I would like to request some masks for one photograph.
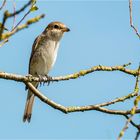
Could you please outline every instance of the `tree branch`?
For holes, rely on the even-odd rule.
[[[14,29],[16,19],[16,15],[14,15],[13,18],[13,23],[11,31]],[[13,10],[15,14],[16,11],[16,2],[15,4],[14,0],[12,0],[13,6]]]
[[[119,137],[118,135],[118,140],[122,140],[121,139],[123,136],[125,132],[128,128],[130,123],[134,126],[140,131],[140,127],[133,122],[132,119],[133,117],[136,113],[136,111],[138,107],[138,103],[140,99],[139,97],[140,97],[139,95],[138,97],[139,89],[139,74],[136,78],[136,81],[134,91],[135,92],[137,93],[137,96],[135,100],[134,101],[134,105],[132,109],[131,108],[131,113],[129,117],[127,115],[123,115],[127,118],[127,120],[124,127],[123,128],[120,132]],[[140,66],[139,64],[138,73],[140,72]]]
[[[24,6],[15,12],[11,13],[10,12],[8,17],[12,17],[19,14],[25,10],[26,8],[32,4],[32,0],[29,0]]]
[[[139,132],[140,132],[140,125],[138,125],[131,120],[130,119],[130,123],[135,127],[136,127]],[[126,115],[123,116],[128,120],[130,118]]]
[[[138,86],[139,82],[138,76],[137,76],[134,90],[133,92],[127,95],[116,99],[105,103],[102,103],[95,106],[97,106],[101,107],[110,105],[114,104],[118,102],[122,102],[135,96],[138,96],[139,88]]]
[[[26,23],[19,26],[13,30],[13,31],[2,34],[1,40],[0,41],[1,41],[8,38],[19,31],[23,30],[23,29],[27,28],[32,24],[37,22],[41,19],[44,18],[45,15],[43,14],[41,15],[40,15],[28,20]]]
[[[129,7],[130,21],[130,25],[135,32],[136,34],[139,38],[140,40],[140,35],[137,29],[133,24],[132,13],[132,0],[129,0]]]
[[[89,69],[85,70],[82,70],[78,72],[64,76],[55,77],[51,77],[53,78],[49,81],[55,81],[55,82],[59,81],[63,81],[72,79],[76,79],[82,76],[84,76],[91,73],[98,71],[107,71],[107,72],[111,71],[109,72],[114,71],[119,71],[133,76],[137,76],[139,74],[137,69],[135,70],[126,69],[123,64],[123,66],[111,66],[113,67],[107,66],[103,66],[99,65],[101,66],[94,66]],[[40,82],[40,81],[39,77],[34,77],[30,75],[26,76],[25,76],[14,74],[4,72],[0,72],[0,78],[10,80],[12,80],[20,82],[31,82],[35,81],[36,82]],[[47,77],[43,77],[42,82],[48,82],[48,81]]]
[[[139,140],[138,139],[140,135],[140,131],[139,130],[136,134],[135,140]]]
[[[3,72],[0,72],[0,78],[1,78],[9,80],[14,80],[20,82],[24,82],[31,91],[41,100],[54,108],[59,110],[65,113],[75,112],[82,111],[95,110],[106,113],[110,114],[123,115],[127,115],[131,113],[131,110],[124,111],[120,110],[111,110],[104,108],[103,107],[103,106],[107,106],[115,103],[124,101],[125,100],[133,97],[137,95],[137,90],[134,90],[134,92],[123,97],[118,98],[109,102],[93,105],[82,106],[72,107],[65,107],[61,105],[56,103],[45,96],[36,89],[30,82],[37,81],[35,82],[40,82],[40,80],[38,77],[34,77],[29,75],[30,76],[24,76],[12,74],[7,73]],[[109,67],[105,66],[95,66],[89,69],[85,70],[83,70],[79,72],[72,74],[64,76],[56,77],[52,77],[52,80],[50,81],[60,81],[64,80],[75,79],[81,76],[83,76],[92,72],[99,71],[119,71],[123,72],[127,74],[129,73],[129,74],[134,76],[139,74],[138,70],[129,70],[125,68],[129,64],[125,64],[127,65]],[[48,82],[48,79],[44,77],[42,81]],[[140,113],[140,110],[136,110],[136,113]]]
[[[26,86],[37,96],[40,100],[49,105],[55,109],[57,109],[64,113],[79,112],[94,110],[109,114],[120,115],[126,115],[131,114],[131,110],[124,111],[122,110],[111,110],[101,107],[98,105],[94,105],[80,106],[76,106],[66,107],[56,103],[48,98],[48,97],[45,96],[38,90],[29,82],[25,82]],[[139,109],[135,111],[137,112],[135,113],[140,113],[140,109]]]
[[[27,1],[29,2],[23,6],[23,7],[18,10],[13,12],[14,13],[9,13],[8,10],[5,11],[3,17],[2,25],[0,29],[0,40],[3,40],[1,38],[4,30],[5,24],[8,18],[14,17],[15,15],[19,14],[25,10],[31,3],[32,5],[32,0],[29,0],[31,1]]]
[[[6,0],[3,0],[3,2],[0,8],[1,11],[2,9],[5,5],[6,4]]]

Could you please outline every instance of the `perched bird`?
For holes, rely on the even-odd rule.
[[[29,63],[29,74],[33,75],[34,76],[39,76],[39,77],[43,76],[47,76],[49,72],[52,68],[56,60],[59,47],[60,41],[64,33],[70,31],[70,29],[66,27],[67,26],[60,22],[51,22],[45,29],[35,40],[32,47],[32,50]],[[30,122],[31,118],[32,110],[34,99],[35,96],[34,95],[29,89],[28,92],[25,108],[23,119],[24,123],[26,121]],[[32,82],[33,85],[37,88],[39,83],[37,82]]]

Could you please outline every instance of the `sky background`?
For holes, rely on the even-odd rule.
[[[28,71],[28,66],[31,49],[35,37],[39,35],[50,22],[55,21],[60,21],[66,24],[71,30],[71,32],[65,34],[61,42],[57,61],[53,69],[49,75],[53,76],[57,76],[69,74],[98,65],[112,66],[117,65],[122,65],[132,61],[130,69],[136,69],[140,61],[140,41],[131,28],[129,24],[129,14],[128,1],[119,0],[117,1],[93,1],[95,0],[89,1],[70,1],[38,0],[37,5],[39,9],[27,16],[23,23],[27,20],[42,13],[46,14],[45,18],[34,24],[29,28],[22,31],[11,37],[9,42],[0,49],[0,71],[24,75],[27,75]],[[45,104],[36,98],[33,110],[32,120],[30,124],[22,122],[22,118],[24,109],[27,92],[25,89],[25,85],[21,83],[1,79],[0,82],[0,131],[0,139],[116,139],[120,131],[124,126],[126,119],[121,116],[110,115],[95,111],[82,112],[66,114],[60,112]],[[40,91],[52,100],[65,106],[87,105],[100,103],[109,101],[118,97],[126,95],[134,91],[135,78],[120,72],[96,72],[77,79],[53,83],[48,86],[46,85],[38,88]],[[140,1],[133,2],[133,13],[134,23],[140,30]],[[133,100],[129,100],[124,103],[119,103],[108,108],[112,109],[131,109],[133,105]],[[137,130],[130,125],[123,138],[132,139],[135,137]],[[11,12],[13,12],[12,2],[8,1],[3,11],[7,9]],[[16,1],[16,10],[28,1]],[[11,27],[12,20],[9,20],[5,26],[10,29]],[[25,15],[23,13],[15,18],[17,22]],[[140,123],[139,115],[133,119],[138,123]],[[2,18],[2,10],[1,12],[1,20]],[[3,2],[0,0],[0,4]]]

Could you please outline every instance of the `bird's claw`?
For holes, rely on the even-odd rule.
[[[41,75],[38,75],[39,79],[39,83],[41,87],[42,83],[43,83],[43,87],[44,86],[46,82],[48,86],[52,80],[52,77],[47,75],[45,75],[45,77]],[[44,78],[47,78],[47,82],[44,81]]]
[[[43,79],[44,80],[42,75],[38,75],[39,79],[39,81],[40,87],[42,84]],[[43,85],[44,85],[44,84],[43,83]]]
[[[49,87],[50,82],[52,81],[52,77],[47,75],[44,76],[47,78],[47,84]],[[45,82],[44,83],[45,85]]]

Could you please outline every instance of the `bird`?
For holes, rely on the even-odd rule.
[[[55,21],[48,24],[48,25],[43,32],[39,35],[38,35],[33,44],[29,62],[29,74],[33,76],[43,77],[44,76],[48,76],[48,74],[53,67],[55,63],[57,57],[58,51],[60,45],[60,41],[62,38],[65,32],[69,32],[70,30],[64,23],[57,21]],[[32,92],[32,91],[28,89],[28,92],[25,106],[23,118],[23,122],[30,122],[31,120],[32,110],[35,96]],[[40,82],[32,82],[33,86],[36,88],[38,87],[39,83]]]

